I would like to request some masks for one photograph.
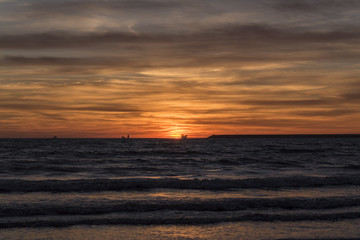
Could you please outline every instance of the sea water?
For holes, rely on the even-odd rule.
[[[313,138],[249,138],[227,139],[7,139],[0,139],[0,239],[360,239],[360,138]]]

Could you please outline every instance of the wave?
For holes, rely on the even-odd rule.
[[[275,222],[278,221],[336,221],[348,219],[356,219],[360,218],[360,212],[345,212],[343,213],[319,214],[245,214],[237,216],[219,217],[214,216],[212,217],[207,216],[205,217],[197,216],[193,217],[189,216],[185,217],[165,217],[161,218],[153,217],[125,217],[119,218],[115,217],[85,218],[76,218],[68,217],[64,219],[59,218],[47,219],[46,220],[36,219],[28,221],[19,219],[16,221],[9,221],[1,222],[0,229],[8,228],[21,227],[66,227],[76,225],[152,225],[176,225],[189,224],[193,225],[210,224],[214,224],[224,222],[234,222],[257,221]]]
[[[268,209],[272,210],[276,209],[289,210],[327,210],[341,208],[360,207],[360,197],[330,197],[328,198],[258,198],[253,199],[243,198],[217,199],[199,200],[200,199],[170,200],[166,199],[150,200],[107,200],[105,199],[97,201],[62,201],[43,203],[18,203],[2,204],[0,207],[0,217],[28,216],[43,215],[83,215],[102,214],[126,212],[145,212],[169,210],[174,211],[199,211],[204,212],[206,211],[217,212],[247,210],[264,210]]]
[[[22,180],[18,179],[10,180],[0,180],[0,192],[4,193],[9,192],[87,192],[110,191],[143,190],[155,188],[187,189],[210,190],[245,189],[272,189],[295,188],[323,187],[328,186],[338,186],[351,185],[360,186],[360,176],[356,175],[351,175],[347,176],[331,176],[325,177],[303,176],[276,177],[260,178],[234,179],[189,179],[167,178],[161,178],[151,179],[147,178],[127,179],[88,179],[66,180]]]
[[[334,152],[337,150],[333,148],[280,148],[279,151],[281,153],[315,153],[330,152]]]

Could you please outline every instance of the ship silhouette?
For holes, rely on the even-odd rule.
[[[182,134],[181,135],[181,139],[183,140],[187,139],[188,135]]]
[[[122,136],[121,139],[129,139],[130,137],[129,133],[127,136],[127,137]]]

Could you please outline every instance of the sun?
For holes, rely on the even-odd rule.
[[[167,132],[167,136],[170,138],[174,138],[176,139],[181,138],[181,135],[186,134],[187,134],[189,130],[188,127],[182,124],[176,124],[168,127]]]

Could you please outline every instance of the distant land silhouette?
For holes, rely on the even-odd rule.
[[[240,135],[212,135],[207,138],[217,138],[215,139],[222,138],[360,138],[360,134],[279,134],[275,135],[271,134],[253,135],[244,135],[238,134]]]

